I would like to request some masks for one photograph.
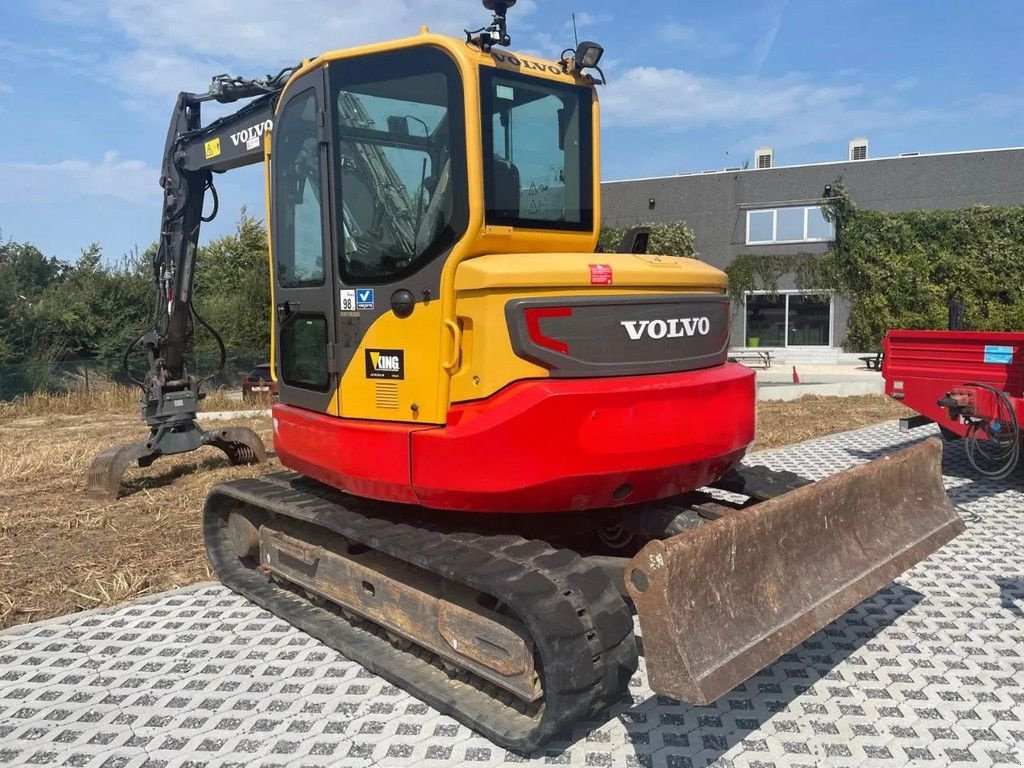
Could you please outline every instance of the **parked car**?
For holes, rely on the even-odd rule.
[[[244,377],[242,383],[242,395],[244,401],[253,401],[272,397],[276,399],[278,395],[278,387],[276,382],[272,380],[270,363],[257,366]]]

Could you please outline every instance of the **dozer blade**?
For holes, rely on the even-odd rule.
[[[964,525],[945,494],[941,476],[941,443],[931,438],[925,442],[741,510],[692,531],[646,545],[627,565],[625,581],[639,616],[650,683],[653,690],[689,703],[708,705],[882,587],[965,530]]]

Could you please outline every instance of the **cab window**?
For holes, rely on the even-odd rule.
[[[591,113],[592,97],[591,89],[485,68],[481,72],[486,218],[490,224],[549,229],[590,230],[593,222]]]
[[[346,284],[390,282],[411,273],[450,248],[464,232],[467,216],[462,95],[459,72],[453,61],[439,49],[425,47],[337,62],[330,74],[336,137],[335,166],[340,190],[336,213],[340,234],[340,271]]]
[[[316,127],[317,101],[314,90],[310,89],[290,100],[282,111],[274,131],[273,185],[276,209],[274,250],[279,283],[282,287],[291,288],[323,285],[325,273],[321,201],[321,166]]]

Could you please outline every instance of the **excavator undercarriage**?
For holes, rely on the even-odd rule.
[[[523,516],[449,515],[351,496],[290,472],[216,485],[204,509],[204,538],[214,570],[227,586],[498,743],[519,751],[531,751],[576,721],[595,717],[621,699],[638,664],[631,611],[639,616],[650,683],[654,691],[696,704],[710,703],[865,598],[964,530],[939,481],[940,444],[929,441],[813,484],[791,474],[739,469],[715,484],[733,496],[699,493],[616,511],[639,551],[631,558],[604,551],[577,535],[578,552],[572,550],[573,515],[560,524],[544,517],[549,541],[509,533],[518,530],[540,535]]]

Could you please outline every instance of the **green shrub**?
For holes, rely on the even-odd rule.
[[[668,223],[647,223],[642,225],[651,228],[648,252],[654,254],[687,257],[695,256],[694,243],[694,233],[683,221]],[[599,244],[607,251],[612,252],[616,250],[623,237],[633,227],[602,227],[600,234]]]

